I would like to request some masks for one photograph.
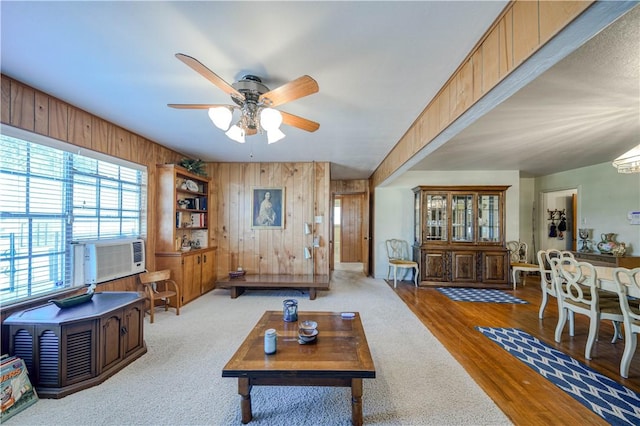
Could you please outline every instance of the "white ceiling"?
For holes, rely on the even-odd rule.
[[[451,75],[508,2],[504,1],[340,2],[183,2],[1,2],[0,7],[1,22],[1,72],[188,156],[209,161],[331,161],[333,179],[367,179]],[[521,169],[524,174],[539,175],[607,161],[639,143],[640,46],[638,6],[613,35],[606,37],[607,31],[548,72],[421,161],[414,160],[414,169],[445,170],[468,169]],[[268,147],[264,135],[248,137],[245,145],[234,143],[210,123],[205,111],[168,109],[166,103],[232,103],[228,96],[174,57],[178,52],[193,56],[230,84],[245,74],[259,75],[271,90],[306,73],[317,80],[321,91],[278,108],[321,123],[315,134],[283,125],[287,138]],[[521,155],[535,145],[535,155]]]

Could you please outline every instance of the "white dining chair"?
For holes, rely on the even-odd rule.
[[[574,257],[573,253],[569,251],[563,251],[556,249],[549,249],[545,250],[539,250],[537,256],[538,266],[540,274],[540,279],[542,295],[542,299],[539,311],[539,318],[543,320],[543,315],[550,296],[557,297],[552,275],[550,260],[553,258]],[[573,313],[570,311],[570,332],[573,335],[574,326],[573,321]]]
[[[613,344],[620,335],[619,326],[624,320],[617,295],[600,289],[600,286],[594,266],[587,262],[580,262],[573,258],[566,257],[551,259],[551,268],[557,296],[559,316],[555,332],[555,342],[561,342],[561,335],[567,319],[568,313],[572,312],[589,316],[589,332],[585,348],[585,358],[590,360],[593,346],[598,337],[600,320],[612,320],[614,327],[614,336],[612,342]],[[574,335],[570,329],[570,336]],[[612,294],[616,298],[611,298]]]
[[[624,327],[625,345],[620,364],[620,375],[625,378],[628,378],[630,364],[637,347],[637,334],[640,333],[640,308],[636,299],[631,304],[628,295],[629,291],[628,286],[634,286],[640,288],[640,267],[635,269],[619,268],[613,269],[613,277],[617,287],[620,306],[624,319]]]

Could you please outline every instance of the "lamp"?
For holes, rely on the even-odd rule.
[[[640,173],[640,144],[615,159],[612,163],[613,167],[617,169],[619,173]]]
[[[279,141],[286,136],[279,128],[283,121],[282,114],[277,110],[270,108],[261,106],[254,102],[246,102],[241,108],[229,106],[222,106],[209,108],[208,113],[209,117],[215,126],[224,131],[229,138],[240,143],[245,143],[245,135],[251,135],[260,132],[266,131],[267,135],[267,140],[269,144]],[[241,111],[241,116],[237,123],[230,127],[233,117],[233,109],[237,109]]]
[[[232,126],[229,129],[225,134],[231,139],[239,143],[245,143],[245,130],[241,128],[237,123],[236,125]]]
[[[260,123],[261,127],[267,131],[267,136],[268,144],[270,144],[278,141],[285,137],[285,135],[279,128],[282,122],[282,114],[278,111],[274,109],[270,108],[263,108],[260,113]]]
[[[227,131],[231,123],[233,117],[232,112],[228,107],[223,106],[221,107],[215,107],[209,108],[208,113],[210,119],[211,119],[215,126],[222,130]]]

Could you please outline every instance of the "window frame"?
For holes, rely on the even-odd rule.
[[[63,261],[62,271],[63,281],[61,288],[55,288],[55,282],[48,283],[53,287],[48,291],[41,291],[31,294],[32,289],[27,289],[27,294],[0,301],[0,306],[15,306],[75,291],[85,286],[85,283],[75,283],[73,277],[73,243],[88,240],[105,240],[141,238],[146,240],[147,229],[148,175],[147,166],[91,150],[29,131],[2,124],[0,131],[2,135],[63,152],[59,161],[63,173],[67,164],[76,164],[74,160],[84,160],[75,156],[79,156],[89,159],[88,164],[95,164],[97,172],[92,174],[69,168],[70,173],[61,180],[61,200],[68,199],[61,207],[60,211],[53,212],[51,216],[65,221],[63,236],[64,247],[58,245],[55,257],[45,256],[50,268],[52,263]],[[111,221],[118,224],[115,231],[111,230],[108,238],[100,237],[100,230],[96,230],[96,235],[72,235],[73,224],[68,222],[70,216],[75,221],[75,212],[73,200],[73,188],[77,185],[76,177],[84,178],[91,175],[95,185],[87,187],[94,189],[98,195],[104,182],[111,186],[110,191],[116,195],[108,200],[116,200],[118,205],[102,210],[98,204],[95,209],[95,217],[89,221],[99,223],[108,209],[110,216]],[[133,195],[138,208],[123,209],[126,192]],[[131,218],[137,227],[133,233],[123,233],[122,223]],[[117,177],[110,177],[106,174],[101,174],[99,168],[102,164],[118,171]],[[136,177],[135,184],[123,178],[120,167],[126,167],[126,173],[134,172]],[[30,247],[26,255],[28,264],[39,255]],[[5,214],[5,210],[0,208],[2,219],[19,217],[20,214]],[[29,230],[26,237],[29,245],[33,244],[34,231]],[[33,284],[29,278],[26,286],[31,287]],[[28,217],[30,213],[25,211],[24,218]],[[30,278],[32,271],[25,272]],[[3,293],[10,290],[1,289]],[[24,176],[31,174],[27,171]],[[1,227],[0,232],[4,232]]]

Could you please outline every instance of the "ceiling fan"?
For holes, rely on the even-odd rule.
[[[168,104],[169,107],[180,109],[209,109],[209,117],[217,127],[225,131],[228,137],[240,143],[245,143],[244,135],[252,135],[266,131],[269,144],[281,139],[285,136],[279,129],[281,123],[299,128],[309,132],[315,132],[319,127],[319,123],[291,114],[273,108],[286,103],[318,92],[319,88],[317,82],[307,74],[270,91],[258,76],[246,75],[233,84],[229,84],[193,57],[177,52],[176,57],[230,96],[236,105],[212,104]],[[235,124],[231,125],[233,114],[236,110],[240,111],[240,117]]]

